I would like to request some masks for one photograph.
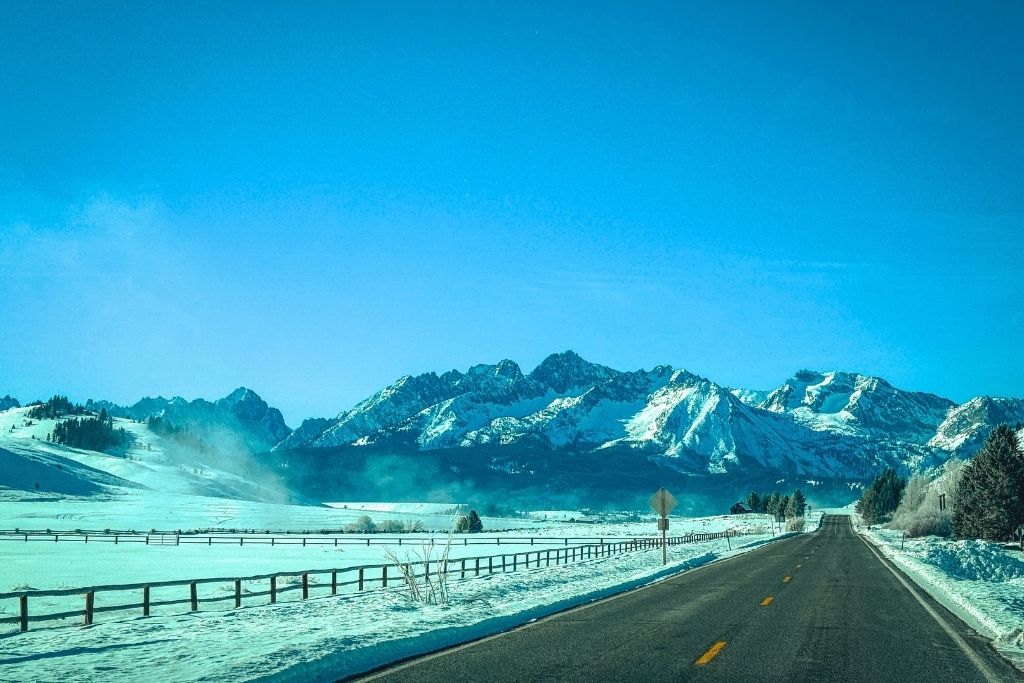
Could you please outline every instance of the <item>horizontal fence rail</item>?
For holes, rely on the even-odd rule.
[[[251,604],[256,598],[268,598],[263,604],[275,604],[283,594],[301,590],[301,600],[309,599],[311,588],[317,588],[320,596],[337,595],[342,588],[357,592],[404,584],[401,567],[391,563],[279,572],[242,577],[220,577],[42,590],[25,590],[0,593],[0,600],[18,600],[18,616],[0,616],[0,624],[17,624],[21,632],[28,631],[29,623],[80,618],[83,625],[93,625],[95,615],[114,611],[135,611],[150,617],[152,608],[187,605],[189,613],[198,611],[200,605],[232,601],[234,608],[242,608],[244,598]],[[597,542],[569,546],[567,538],[561,547],[473,557],[440,559],[409,558],[402,564],[412,577],[421,578],[428,572],[433,575],[440,570],[446,577],[462,579],[497,573],[524,570],[608,557],[618,554],[660,548],[662,539],[654,537],[602,538]],[[31,598],[82,596],[82,609],[33,614],[28,607]],[[667,538],[667,545],[698,543],[753,534],[764,535],[762,531],[731,531],[689,534]],[[136,597],[125,603],[97,605],[96,595],[131,591]],[[188,587],[187,598],[183,590],[172,598],[154,599],[154,589],[167,589]],[[222,587],[220,594],[199,596],[199,586],[218,585]],[[420,547],[443,551],[447,538],[441,544],[422,537]],[[242,584],[262,584],[266,581],[266,589],[251,590]],[[525,537],[517,540],[521,544],[535,537]],[[514,539],[506,537],[501,540],[510,545]],[[538,541],[553,541],[535,536]]]
[[[139,543],[146,545],[232,545],[236,546],[259,545],[343,546],[348,545],[364,546],[419,545],[432,539],[435,544],[447,542],[447,535],[378,533],[370,535],[364,534],[329,533],[310,535],[267,535],[260,533],[221,533],[199,534],[164,532],[139,533],[135,532],[88,532],[45,530],[26,530],[10,531],[0,530],[0,541],[110,543],[114,544]],[[479,534],[459,534],[452,542],[452,546],[489,545],[539,545],[602,544],[634,539],[638,537],[592,536],[486,536]]]

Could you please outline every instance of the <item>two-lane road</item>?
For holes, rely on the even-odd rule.
[[[642,589],[568,611],[512,631],[390,667],[362,680],[455,683],[461,681],[752,681],[882,681],[987,682],[1024,680],[1023,676],[968,627],[890,569],[852,530],[848,517],[829,516],[819,531],[782,540],[741,556],[695,570]]]

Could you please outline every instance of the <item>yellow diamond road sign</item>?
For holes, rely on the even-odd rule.
[[[663,517],[667,517],[668,515],[676,506],[678,502],[674,496],[665,488],[660,488],[650,500],[650,505],[653,510]]]

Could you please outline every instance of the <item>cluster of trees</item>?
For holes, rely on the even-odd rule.
[[[55,395],[44,403],[39,401],[31,403],[31,409],[27,412],[26,417],[33,419],[53,419],[69,415],[84,415],[89,412],[82,406],[71,402],[66,396]]]
[[[977,538],[995,541],[1013,540],[1016,530],[1024,525],[1024,451],[1014,429],[1005,424],[995,427],[982,449],[968,462],[953,460],[947,462],[937,477],[915,474],[908,482],[891,469],[887,469],[878,476],[858,501],[856,509],[869,525],[891,519],[890,527],[904,529],[911,536],[934,535],[954,535],[958,538]],[[939,502],[940,492],[945,495],[947,510],[941,510]]]
[[[478,513],[474,510],[470,510],[469,515],[460,516],[456,522],[455,531],[458,533],[478,533],[483,531],[483,525]]]
[[[803,517],[806,509],[806,500],[801,490],[797,489],[790,495],[783,495],[776,491],[769,493],[759,493],[753,490],[748,494],[746,503],[748,508],[753,512],[772,514],[777,519],[791,519]]]
[[[60,421],[55,425],[53,430],[48,436],[48,440],[71,447],[97,451],[103,451],[127,445],[131,438],[124,428],[114,428],[112,420],[104,410],[98,418],[87,417],[81,418],[71,418]]]
[[[963,467],[956,489],[952,515],[952,530],[958,538],[979,538],[996,541],[1011,540],[1016,529],[1024,524],[1024,452],[1013,429],[1004,424],[995,428],[979,453]]]
[[[361,515],[354,522],[347,524],[344,528],[345,533],[389,533],[420,532],[424,530],[422,522],[418,520],[407,522],[403,522],[399,520],[385,520],[376,524],[368,515]]]
[[[921,473],[916,473],[911,476],[905,488],[900,502],[892,516],[890,527],[904,530],[910,538],[930,535],[949,536],[952,532],[952,509],[955,499],[955,494],[965,463],[958,459],[951,459],[945,463],[935,476]],[[944,498],[945,502],[944,507],[940,501]]]
[[[855,506],[856,512],[861,515],[865,522],[870,525],[889,520],[899,505],[908,481],[892,468],[885,468],[874,480],[870,486],[865,490]]]

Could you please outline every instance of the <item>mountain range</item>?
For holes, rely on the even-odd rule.
[[[863,479],[887,465],[907,471],[937,465],[952,457],[972,455],[996,423],[1024,421],[1024,399],[979,397],[961,405],[933,394],[901,390],[880,378],[853,373],[801,371],[770,392],[726,388],[696,374],[664,365],[648,370],[624,372],[584,360],[572,350],[551,355],[527,375],[512,361],[473,366],[468,370],[405,376],[333,418],[307,420],[274,447],[275,452],[373,445],[404,452],[517,444],[555,451],[588,452],[596,457],[611,450],[655,458],[681,472],[724,474],[752,467],[792,476]]]
[[[931,394],[900,389],[881,378],[848,372],[799,371],[772,391],[725,387],[684,369],[661,365],[648,370],[622,371],[585,360],[571,350],[549,356],[527,375],[511,360],[445,372],[405,376],[333,417],[306,419],[293,432],[280,413],[249,388],[240,388],[220,400],[147,397],[128,407],[105,401],[89,401],[85,408],[139,421],[155,418],[196,435],[220,452],[248,453],[260,468],[269,468],[299,495],[325,500],[507,500],[615,505],[643,500],[648,491],[667,484],[685,493],[691,510],[715,508],[752,487],[815,486],[818,498],[847,502],[851,491],[889,465],[905,472],[936,467],[953,457],[971,457],[997,423],[1024,423],[1024,399],[980,396],[962,404]],[[6,396],[4,405],[18,405]]]

